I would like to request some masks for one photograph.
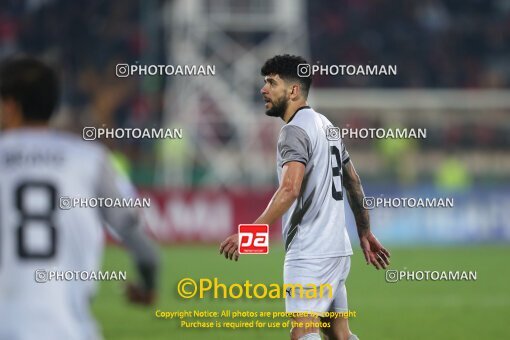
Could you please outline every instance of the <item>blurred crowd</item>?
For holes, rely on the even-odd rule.
[[[357,86],[426,87],[497,88],[510,86],[510,14],[510,2],[506,0],[417,0],[407,1],[355,0],[335,1],[320,0],[309,2],[309,24],[311,49],[313,61],[325,64],[349,64],[398,65],[398,77],[323,77],[317,80],[321,86]]]
[[[162,62],[163,56],[157,48],[151,55],[145,51],[151,50],[151,37],[143,29],[141,12],[142,2],[135,0],[116,1],[92,0],[78,3],[64,0],[2,0],[0,8],[0,59],[21,53],[39,56],[51,62],[62,78],[62,114],[56,117],[56,125],[81,133],[82,126],[130,127],[159,127],[162,113],[163,80],[156,77],[146,77],[146,79],[118,78],[115,74],[115,65],[121,62],[142,60],[140,58],[152,58],[151,62]],[[155,160],[154,145],[149,141],[141,140],[103,141],[116,152],[122,164],[129,164],[128,172],[135,176],[134,180],[139,183],[151,183]]]
[[[510,2],[506,0],[431,0],[413,1],[349,0],[337,1],[316,0],[308,2],[308,21],[311,61],[326,64],[389,64],[398,66],[398,76],[362,77],[318,77],[313,81],[316,87],[341,87],[504,88],[510,86]],[[163,1],[126,0],[122,1],[90,0],[79,2],[64,0],[2,0],[0,7],[0,59],[19,52],[41,56],[53,62],[63,78],[63,113],[56,122],[79,132],[82,126],[135,127],[160,127],[163,121],[163,95],[166,79],[159,77],[116,78],[115,65],[120,62],[167,63],[163,26],[159,16]],[[466,148],[494,150],[509,145],[508,126],[492,127],[460,122],[450,126],[436,126],[431,138],[419,145],[420,149],[434,149],[457,144]],[[147,140],[105,141],[118,155],[120,161],[138,184],[149,185],[154,183],[154,170],[158,160],[157,145]],[[354,112],[346,117],[344,122],[365,127],[380,127],[379,121],[360,121]],[[355,148],[376,148],[366,143],[353,143]]]

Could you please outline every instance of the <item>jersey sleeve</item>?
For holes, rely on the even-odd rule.
[[[282,128],[278,142],[278,151],[282,161],[282,166],[286,163],[292,161],[302,162],[305,166],[310,159],[311,147],[311,142],[306,132],[300,127],[293,125],[287,125]]]
[[[342,154],[341,156],[342,160],[342,164],[345,164],[349,162],[350,158],[349,154],[342,140]]]
[[[97,196],[102,197],[115,199],[132,198],[136,196],[135,190],[129,180],[114,169],[112,162],[106,151],[100,161],[99,167],[98,178],[96,185]],[[112,208],[101,208],[101,214],[106,223],[116,231],[129,225],[138,224],[139,217],[135,208],[127,207],[118,208],[114,207]]]
[[[152,243],[141,229],[141,217],[139,212],[136,208],[130,207],[112,207],[110,208],[102,208],[100,212],[111,231],[123,243],[133,256],[138,267],[140,275],[146,289],[153,289],[155,285],[155,280],[158,263],[158,257],[155,249]],[[117,172],[114,168],[110,159],[105,154],[100,169],[97,193],[99,197],[112,198],[130,198],[136,195],[135,189],[127,177]]]

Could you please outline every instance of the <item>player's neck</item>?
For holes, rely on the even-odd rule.
[[[299,109],[308,105],[307,101],[303,100],[300,100],[300,101],[293,103],[288,106],[286,111],[283,117],[282,118],[286,124],[287,123],[288,123],[297,112]]]

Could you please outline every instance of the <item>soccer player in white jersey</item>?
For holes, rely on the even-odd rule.
[[[266,115],[281,118],[285,123],[280,132],[277,148],[277,167],[279,187],[265,210],[254,223],[271,225],[281,217],[286,254],[284,265],[284,284],[300,284],[304,287],[311,284],[317,287],[328,284],[333,288],[332,299],[326,293],[322,298],[312,299],[300,298],[297,292],[294,297],[286,296],[286,311],[290,313],[314,313],[304,317],[293,317],[294,322],[311,323],[320,321],[313,315],[329,312],[348,312],[345,283],[350,269],[351,244],[346,230],[343,194],[343,186],[355,218],[361,247],[367,263],[378,269],[389,266],[389,253],[379,242],[371,232],[368,211],[363,208],[364,193],[358,176],[342,140],[328,140],[328,128],[334,127],[328,119],[308,106],[307,99],[312,77],[298,77],[298,65],[308,63],[302,57],[287,55],[280,55],[267,60],[260,71],[265,80],[261,92],[265,101]],[[320,317],[321,322],[331,324],[321,329],[327,339],[359,339],[350,332],[347,318]],[[230,259],[238,260],[238,234],[228,237],[220,246],[220,252]],[[320,339],[319,329],[315,327],[294,327],[291,331],[291,339]]]
[[[127,208],[94,209],[90,208],[59,209],[59,197],[86,197],[123,198],[133,195],[133,187],[123,176],[117,175],[110,164],[107,150],[97,143],[83,141],[80,137],[49,129],[48,124],[58,100],[58,82],[55,72],[40,61],[30,58],[15,58],[4,62],[0,69],[0,88],[2,132],[0,136],[0,340],[47,340],[100,339],[100,333],[89,309],[96,282],[55,280],[42,283],[36,282],[35,271],[41,270],[97,272],[100,268],[104,241],[103,223],[107,223],[121,239],[134,258],[140,279],[139,284],[128,285],[127,296],[133,302],[147,304],[153,302],[158,259],[152,244],[140,229],[139,211]]]

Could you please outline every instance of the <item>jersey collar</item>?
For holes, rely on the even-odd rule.
[[[308,106],[302,106],[301,108],[300,106],[290,118],[287,123],[287,124],[290,123],[295,116],[300,110],[305,109],[309,109],[312,107]]]

